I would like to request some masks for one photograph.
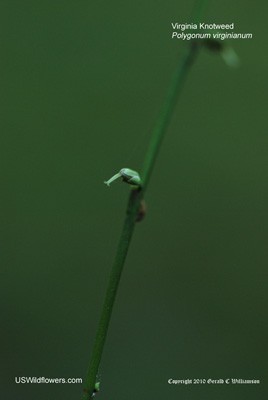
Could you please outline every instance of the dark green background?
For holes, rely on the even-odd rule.
[[[2,238],[1,341],[2,399],[27,400],[80,399],[82,385],[19,385],[14,383],[15,376],[84,377],[87,367],[111,265],[122,225],[129,188],[118,182],[108,189],[102,182],[124,167],[140,170],[151,133],[163,101],[171,75],[186,45],[180,40],[171,40],[171,22],[189,22],[193,1],[23,1],[0,0],[1,25],[1,234]],[[210,3],[205,22],[234,23],[236,32],[253,33],[253,40],[231,41],[241,60],[241,68],[230,70],[219,57],[206,51],[202,52],[188,79],[157,161],[146,197],[148,214],[144,222],[137,226],[121,282],[101,365],[101,390],[98,399],[179,399],[264,399],[267,392],[267,232],[268,226],[267,103],[267,23],[268,3],[262,2],[224,0]],[[168,378],[228,378],[261,379],[261,385],[172,386],[167,383]]]

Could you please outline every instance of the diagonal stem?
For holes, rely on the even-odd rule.
[[[179,96],[188,73],[197,55],[199,47],[197,43],[193,41],[187,48],[172,78],[167,96],[153,132],[142,170],[142,187],[131,190],[127,208],[125,220],[113,264],[101,313],[88,371],[85,379],[82,400],[90,400],[94,391],[95,384],[99,366],[101,359],[110,320],[117,291],[131,239],[133,234],[139,208],[149,181],[161,143],[166,132]],[[193,14],[197,20],[207,0],[198,0]]]

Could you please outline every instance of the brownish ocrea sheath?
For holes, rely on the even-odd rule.
[[[136,221],[137,222],[138,222],[142,221],[145,217],[147,209],[146,204],[144,200],[142,200],[140,204],[140,206]]]

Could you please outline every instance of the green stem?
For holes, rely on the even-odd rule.
[[[140,204],[146,190],[161,143],[165,134],[173,112],[187,75],[194,61],[198,51],[199,46],[194,41],[187,48],[183,58],[181,60],[172,78],[168,94],[153,132],[143,167],[141,176],[142,180],[142,187],[131,190],[124,224],[113,264],[100,318],[89,366],[84,385],[84,390],[82,400],[90,400],[94,390],[96,379],[101,358],[117,291],[124,264],[134,229]],[[201,10],[206,2],[206,0],[198,0],[193,15],[197,15]]]
[[[103,305],[93,349],[87,374],[84,385],[84,390],[82,398],[83,400],[87,400],[91,399],[95,384],[99,366],[107,333],[115,299],[120,279],[127,253],[136,222],[137,214],[141,198],[141,190],[137,189],[132,189],[129,200],[126,217],[112,268]]]
[[[185,79],[196,56],[198,50],[198,46],[196,42],[194,42],[189,46],[187,47],[186,51],[179,64],[177,69],[173,75],[167,97],[152,135],[147,154],[144,163],[141,175],[142,183],[144,188],[146,188],[152,171],[163,139],[169,123],[176,104],[178,97],[181,92]]]

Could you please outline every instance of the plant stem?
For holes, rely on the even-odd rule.
[[[141,190],[137,189],[133,189],[130,195],[126,217],[112,268],[103,305],[93,349],[87,374],[84,385],[84,390],[82,398],[83,400],[87,400],[91,399],[95,384],[99,366],[105,341],[111,316],[114,302],[122,271],[132,235],[134,230],[138,210],[141,199]]]
[[[165,134],[173,112],[187,75],[196,57],[199,47],[194,40],[187,48],[172,78],[166,99],[152,135],[148,150],[145,159],[141,175],[142,181],[142,187],[131,190],[127,208],[125,220],[111,272],[100,318],[89,366],[84,385],[84,390],[82,400],[90,400],[94,391],[95,383],[109,325],[115,299],[123,268],[134,229],[140,204],[146,190],[161,143]],[[196,4],[196,8],[193,13],[197,19],[207,0],[199,0]]]
[[[196,56],[197,55],[198,47],[197,43],[193,42],[190,46],[187,47],[186,51],[179,64],[177,69],[173,75],[167,97],[152,135],[148,150],[145,159],[143,167],[141,176],[143,188],[146,188],[160,148],[163,139],[169,123],[176,104],[178,97],[181,92],[185,79]]]

